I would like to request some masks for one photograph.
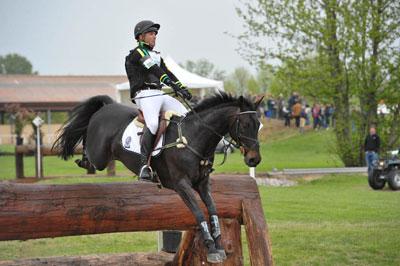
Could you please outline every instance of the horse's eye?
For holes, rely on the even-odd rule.
[[[243,127],[244,129],[248,129],[250,127],[250,123],[246,122],[244,124],[243,122]]]

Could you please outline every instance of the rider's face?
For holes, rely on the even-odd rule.
[[[156,39],[157,33],[153,31],[154,32],[148,32],[141,35],[140,36],[141,41],[145,42],[146,43],[152,48],[154,48],[156,43]]]

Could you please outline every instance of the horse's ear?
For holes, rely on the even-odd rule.
[[[262,97],[258,96],[257,96],[254,105],[255,103],[256,108],[258,108],[258,107],[263,100],[264,99],[264,95],[260,96]]]

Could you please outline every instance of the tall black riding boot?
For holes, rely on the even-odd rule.
[[[149,165],[147,165],[149,157],[150,157],[153,150],[154,144],[154,143],[156,136],[152,134],[150,130],[146,128],[142,137],[141,148],[141,164],[140,169],[139,180],[148,181],[153,181],[153,178],[151,169]]]

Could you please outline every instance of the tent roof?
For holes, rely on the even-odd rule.
[[[207,88],[212,89],[219,90],[223,91],[224,89],[223,81],[219,81],[206,78],[190,72],[179,66],[170,56],[164,57],[164,61],[169,70],[186,86],[189,88],[194,89]],[[119,90],[129,90],[129,82],[125,82],[117,85],[116,88]]]

